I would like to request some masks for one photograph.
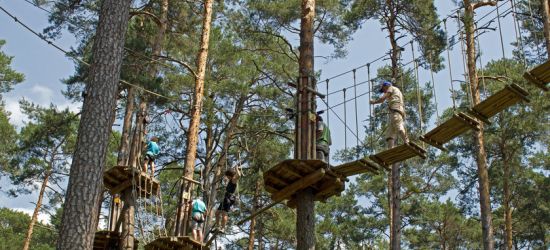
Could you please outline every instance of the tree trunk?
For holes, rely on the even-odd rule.
[[[86,96],[84,100],[75,151],[72,161],[69,180],[57,245],[57,249],[63,250],[82,249],[91,249],[93,242],[98,211],[98,204],[103,188],[103,182],[102,177],[116,104],[116,96],[120,78],[120,73],[125,37],[129,16],[130,0],[103,0],[101,6],[98,24],[92,51],[92,61],[86,86]]]
[[[543,15],[543,21],[545,41],[547,51],[547,55],[550,55],[550,0],[541,0],[542,11]]]
[[[127,90],[126,108],[124,117],[120,144],[117,161],[117,165],[124,166],[128,164],[129,151],[129,139],[130,133],[132,126],[132,118],[134,110],[135,102],[135,89],[130,86]]]
[[[395,250],[400,250],[401,229],[400,206],[400,190],[401,186],[400,179],[400,163],[396,163],[391,166],[390,175],[388,179],[390,210],[390,249]],[[396,86],[398,81],[400,68],[398,63],[401,51],[397,43],[395,22],[397,17],[397,11],[393,0],[386,0],[386,4],[390,14],[389,15],[386,20],[386,26],[388,30],[391,47],[391,67],[392,73],[391,80]],[[389,145],[389,149],[397,143],[397,139],[394,139],[394,145]],[[400,86],[402,90],[405,86]]]
[[[252,213],[255,213],[260,207],[259,203],[262,186],[262,181],[260,177],[256,182],[255,190],[253,200],[253,206]],[[248,250],[254,250],[255,233],[256,221],[256,217],[253,217],[250,222],[249,233],[249,235]]]
[[[216,199],[220,183],[223,176],[223,168],[224,164],[227,160],[228,155],[227,154],[231,145],[231,142],[234,136],[237,127],[237,123],[241,113],[244,108],[244,104],[247,99],[247,95],[242,95],[237,101],[233,116],[230,119],[226,128],[225,139],[222,146],[220,157],[216,163],[213,167],[215,172],[213,177],[212,182],[209,186],[209,189],[204,190],[209,190],[208,211],[214,212],[214,207],[216,204]],[[214,216],[210,216],[207,225],[208,229],[212,223]]]
[[[184,176],[189,179],[193,178],[198,140],[198,137],[203,98],[205,75],[208,52],[210,31],[212,18],[212,10],[213,0],[205,0],[204,2],[203,25],[200,44],[200,48],[197,57],[197,73],[195,77],[195,87],[191,111],[191,118],[189,126],[188,136],[186,146],[186,158],[184,168]],[[182,205],[188,202],[188,199],[183,196],[190,193],[191,182],[186,182],[182,187],[180,194],[180,202],[178,209],[176,223],[176,236],[180,236],[186,233],[184,228],[182,228],[185,224],[182,217],[187,213]]]
[[[506,140],[507,142],[506,134],[506,130],[504,125],[505,117],[504,113],[499,113],[500,122],[500,126],[502,131],[503,131],[500,137],[501,139],[499,147],[500,153],[502,157],[503,171],[503,186],[504,198],[503,198],[505,229],[505,250],[512,250],[513,248],[512,220],[512,212],[510,206],[511,198],[510,181],[511,177],[510,168],[510,164],[507,150],[506,149]]]
[[[134,191],[130,188],[127,189],[125,189],[121,195],[122,202],[123,200],[123,205],[121,214],[122,224],[122,231],[120,239],[120,243],[121,249],[128,250],[134,250],[134,244],[135,238],[134,234],[135,224],[135,198],[132,193]]]
[[[478,180],[480,201],[481,221],[482,227],[483,245],[485,250],[490,250],[494,249],[494,240],[492,222],[492,213],[490,204],[489,181],[487,166],[486,153],[484,143],[484,134],[483,123],[480,126],[480,131],[474,132],[476,159],[478,174]],[[477,105],[480,101],[480,87],[478,81],[475,60],[476,56],[474,36],[475,32],[473,21],[474,15],[474,5],[468,0],[464,0],[465,11],[463,19],[466,37],[467,57],[468,74],[471,87],[472,105]]]
[[[40,191],[38,199],[29,225],[26,237],[24,243],[23,250],[27,250],[29,249],[32,236],[33,232],[34,224],[36,223],[37,219],[42,203],[43,198],[48,181],[51,175],[51,171],[47,171],[43,180]]]
[[[311,121],[310,115],[316,111],[315,97],[307,88],[315,89],[314,72],[314,29],[315,7],[315,0],[302,0],[301,7],[301,20],[299,56],[299,73],[300,79],[297,94],[298,115],[297,122],[300,125],[296,127],[296,137],[295,158],[303,160],[316,159],[314,121]],[[297,241],[297,250],[310,250],[315,249],[315,211],[314,194],[312,188],[307,188],[296,193],[297,207],[296,235]]]

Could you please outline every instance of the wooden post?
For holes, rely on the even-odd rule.
[[[550,55],[550,0],[541,0],[541,4],[543,16],[543,23],[546,49],[547,51],[547,55]]]
[[[135,236],[134,238],[135,220],[134,216],[135,212],[135,200],[132,194],[132,188],[128,188],[122,192],[121,197],[123,201],[122,216],[122,231],[120,239],[120,243],[121,249],[126,250],[134,250],[134,244]]]
[[[298,82],[297,95],[297,117],[295,158],[303,160],[315,159],[315,113],[316,109],[315,96],[308,88],[312,89],[316,89],[315,82],[313,79],[314,71],[314,33],[315,0],[302,0],[301,7],[301,17],[299,71],[300,78]],[[315,227],[314,194],[312,188],[307,188],[296,193],[297,199],[297,220],[296,224],[297,250],[308,250],[315,249]]]
[[[481,222],[482,226],[483,246],[484,250],[490,250],[494,249],[494,241],[492,221],[492,214],[490,202],[489,183],[489,179],[487,165],[487,156],[484,144],[484,135],[483,124],[480,124],[480,130],[474,132],[475,150],[477,153],[475,158],[477,164],[480,202]],[[469,0],[463,0],[465,9],[464,15],[462,21],[464,24],[464,32],[465,30],[468,74],[470,83],[470,88],[472,100],[472,106],[477,105],[480,101],[480,87],[478,81],[476,66],[475,35],[474,19],[475,9],[480,7],[489,5],[493,6],[497,5],[496,1],[477,2],[473,3]]]

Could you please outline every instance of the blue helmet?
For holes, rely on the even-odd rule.
[[[383,91],[383,87],[386,87],[384,86],[388,87],[392,86],[392,83],[388,81],[383,81],[380,86],[379,92],[381,93],[385,92]]]

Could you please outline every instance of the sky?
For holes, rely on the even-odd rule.
[[[6,45],[2,49],[4,53],[14,57],[11,68],[25,75],[25,81],[3,96],[6,108],[11,113],[10,121],[20,129],[26,118],[20,111],[18,102],[23,98],[41,105],[55,104],[60,108],[68,108],[75,112],[80,109],[81,103],[72,103],[61,94],[65,87],[61,80],[71,76],[75,70],[73,61],[29,32],[4,13],[0,11],[0,39],[6,40]],[[386,54],[390,47],[387,36],[377,21],[369,21],[363,25],[361,29],[355,33],[346,48],[348,52],[346,58],[327,60],[321,57],[332,55],[332,48],[316,41],[315,48],[316,61],[314,67],[322,72],[319,81],[341,74]],[[347,130],[331,111],[329,123],[333,141],[332,152],[356,145],[355,102],[351,101],[346,104]],[[0,5],[34,30],[40,31],[48,26],[47,13],[22,0],[0,0]],[[501,41],[497,31],[481,35],[480,42],[483,64],[502,57]],[[451,106],[449,72],[447,68],[434,75],[439,112]],[[32,194],[13,198],[0,193],[0,207],[7,207],[30,213],[34,207],[33,203],[37,198],[37,192]],[[505,56],[510,58],[513,50],[511,43],[516,41],[512,15],[502,18],[502,28]],[[330,80],[328,92],[332,92],[346,88],[347,101],[354,95],[352,74],[348,73]],[[459,43],[450,50],[453,80],[464,80],[464,68]],[[365,132],[363,128],[369,113],[368,95],[357,98],[358,138],[364,138]],[[457,7],[451,0],[436,0],[436,7],[441,18],[453,14]],[[68,49],[75,45],[75,38],[70,34],[65,32],[61,38],[54,42],[62,48]],[[403,38],[400,43],[405,49],[402,60],[407,63],[412,60],[410,44],[405,44],[411,38]],[[358,83],[367,80],[367,69],[363,67],[356,70],[356,79]],[[431,81],[430,72],[420,68],[419,79],[421,84]],[[448,19],[448,35],[455,34],[458,28],[455,19]],[[343,101],[343,91],[329,97],[329,104],[339,103]],[[375,76],[376,68],[389,64],[387,60],[371,64],[371,79]],[[357,86],[357,96],[368,92],[368,85]],[[478,10],[476,17],[479,18],[494,8],[489,7]],[[501,2],[501,13],[505,13],[510,7],[509,1]],[[344,106],[342,105],[333,109],[344,120]],[[479,23],[484,23],[497,15],[493,12]],[[3,178],[0,183],[4,189],[10,184]],[[327,92],[325,83],[319,85],[320,92]],[[297,42],[299,37],[288,37],[293,42]],[[325,108],[324,103],[318,102],[319,108]],[[46,219],[48,215],[41,215],[41,219]],[[496,21],[493,26],[498,28]],[[416,51],[416,57],[420,54]]]

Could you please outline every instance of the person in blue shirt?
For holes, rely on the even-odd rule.
[[[154,136],[147,142],[147,144],[146,151],[144,159],[144,164],[143,169],[146,173],[147,171],[147,166],[150,165],[151,167],[151,176],[154,176],[155,170],[155,160],[158,155],[160,152],[160,148],[158,145],[158,141],[159,141],[158,137]]]
[[[202,242],[203,240],[203,235],[202,226],[205,220],[205,214],[207,209],[205,204],[202,200],[201,197],[197,197],[192,203],[192,231],[193,239],[197,241]]]

